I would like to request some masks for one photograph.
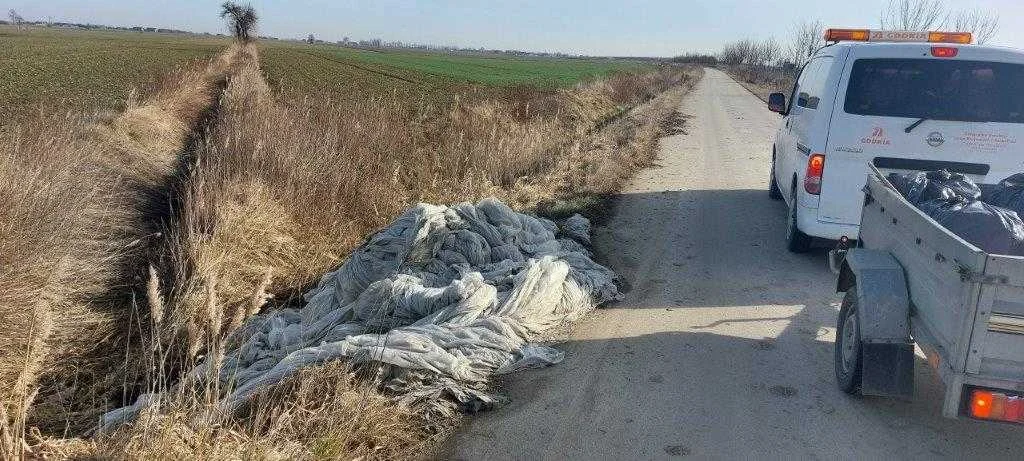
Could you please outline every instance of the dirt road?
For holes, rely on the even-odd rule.
[[[766,190],[772,137],[777,117],[766,110],[764,104],[720,71],[710,70],[684,102],[680,112],[690,116],[686,132],[663,140],[658,165],[638,175],[616,205],[615,216],[598,231],[595,247],[631,286],[624,302],[598,311],[578,327],[561,347],[568,354],[563,364],[510,377],[502,386],[513,403],[496,411],[478,415],[457,435],[446,456],[458,459],[631,459],[642,458],[851,459],[1020,458],[1024,452],[1024,429],[940,418],[941,388],[923,360],[917,365],[916,394],[912,402],[847,397],[835,387],[831,354],[839,299],[822,253],[798,256],[786,252],[783,241],[785,204],[769,200]]]

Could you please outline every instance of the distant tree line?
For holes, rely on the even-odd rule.
[[[42,26],[56,28],[63,28],[93,30],[110,30],[129,31],[146,32],[187,34],[198,35],[200,34],[190,31],[168,28],[164,28],[141,26],[113,26],[97,24],[56,21],[32,21],[24,19],[19,13],[12,9],[8,13],[7,20],[0,20],[0,24],[9,25],[15,25],[22,29],[26,26]],[[200,35],[212,35],[214,34],[204,33]]]
[[[703,53],[690,53],[682,55],[670,59],[670,62],[688,64],[697,64],[707,66],[714,66],[718,65],[718,58],[716,55]]]
[[[794,23],[784,41],[771,37],[757,40],[745,38],[726,43],[717,55],[694,53],[686,54],[673,58],[673,62],[726,66],[737,70],[753,83],[794,77],[808,60],[822,47],[826,45],[824,38],[825,24],[816,20],[801,20]],[[948,8],[943,0],[890,0],[881,13],[878,26],[884,30],[910,30],[914,31],[941,30],[972,33],[976,44],[985,44],[995,36],[999,27],[999,13],[977,9],[957,10]]]

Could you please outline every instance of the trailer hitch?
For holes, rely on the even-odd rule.
[[[846,236],[842,236],[837,243],[835,248],[828,253],[828,264],[831,272],[835,274],[839,274],[845,257],[850,245],[850,239]]]

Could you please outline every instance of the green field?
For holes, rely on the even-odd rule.
[[[72,108],[107,109],[121,103],[132,88],[143,89],[157,81],[162,75],[180,66],[213,56],[229,42],[224,38],[135,32],[60,30],[37,28],[19,31],[13,27],[0,25],[0,82],[0,116],[25,113],[34,110],[38,105]]]
[[[526,57],[487,53],[449,53],[406,50],[369,50],[271,40],[261,41],[261,60],[267,79],[275,88],[306,93],[327,93],[333,97],[348,98],[398,91],[435,95],[487,91],[521,85],[548,88],[570,86],[582,80],[625,70],[633,70],[651,65],[626,60]],[[228,44],[229,40],[221,37],[115,31],[95,31],[34,28],[20,31],[10,26],[0,26],[0,116],[23,114],[41,107],[108,109],[119,105],[132,88],[144,89],[172,69],[212,56]]]
[[[451,53],[408,50],[366,50],[327,45],[310,46],[288,42],[264,42],[262,55],[265,71],[270,81],[283,86],[335,88],[346,91],[351,83],[381,82],[386,86],[423,85],[427,86],[460,84],[504,87],[522,85],[550,88],[570,86],[582,80],[607,75],[614,72],[643,68],[651,65],[631,61],[596,58],[565,58],[531,57],[485,53]]]

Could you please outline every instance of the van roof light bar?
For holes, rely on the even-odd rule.
[[[909,42],[970,44],[974,38],[970,32],[917,31],[900,31],[857,29],[846,29],[830,28],[825,31],[825,41],[829,42],[848,41],[887,42]]]

